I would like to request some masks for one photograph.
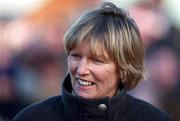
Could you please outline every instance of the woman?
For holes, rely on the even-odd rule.
[[[87,13],[78,20],[66,33],[64,37],[65,50],[66,50],[68,57],[68,71],[62,87],[62,96],[53,97],[37,104],[35,104],[25,109],[15,117],[13,121],[92,121],[164,121],[170,121],[168,116],[149,104],[134,98],[126,94],[126,90],[129,90],[135,87],[140,80],[144,77],[144,66],[143,64],[144,52],[139,31],[135,23],[124,10],[118,8],[111,3],[103,3],[100,9],[94,10]]]

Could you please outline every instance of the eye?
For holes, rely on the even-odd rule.
[[[82,56],[78,53],[73,52],[69,54],[70,57],[76,59],[82,58],[80,57]]]
[[[72,53],[71,56],[74,57],[80,57],[80,55],[75,53]]]
[[[104,63],[104,60],[97,58],[93,58],[93,61],[96,63]]]

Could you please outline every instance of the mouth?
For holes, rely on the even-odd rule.
[[[81,78],[77,78],[78,82],[79,85],[84,86],[90,86],[88,87],[93,86],[96,84],[93,82],[92,82],[80,79]]]

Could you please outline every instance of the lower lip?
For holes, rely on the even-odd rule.
[[[77,87],[82,90],[87,90],[91,89],[96,85],[90,86],[83,86],[78,83],[77,82]]]

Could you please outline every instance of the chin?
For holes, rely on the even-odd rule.
[[[88,99],[93,99],[94,97],[92,95],[84,93],[76,93],[77,95],[83,98]]]

